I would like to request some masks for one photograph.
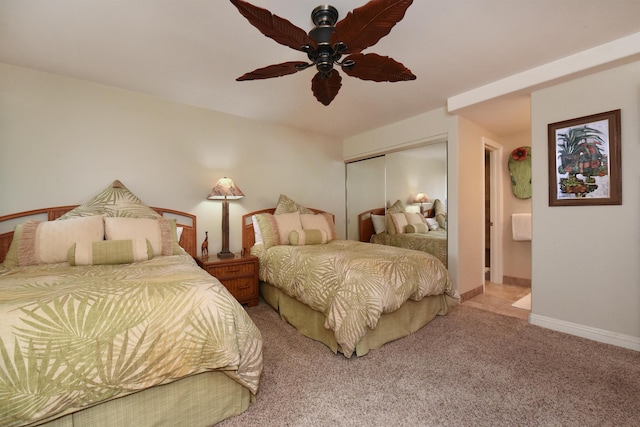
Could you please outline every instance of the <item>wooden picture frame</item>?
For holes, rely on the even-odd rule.
[[[621,132],[620,109],[606,112],[559,122],[548,125],[549,191],[549,206],[618,205],[622,205],[621,154]]]

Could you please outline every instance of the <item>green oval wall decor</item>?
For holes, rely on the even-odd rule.
[[[531,146],[523,146],[513,150],[510,155],[508,162],[508,166],[511,179],[511,185],[514,196],[521,199],[526,199],[531,198],[532,193],[531,180]]]

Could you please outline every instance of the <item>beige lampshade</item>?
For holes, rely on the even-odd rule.
[[[245,196],[241,190],[237,186],[232,179],[227,177],[224,177],[219,179],[211,191],[211,192],[207,198],[214,200],[236,200],[244,197]]]
[[[428,196],[424,193],[418,193],[415,198],[414,203],[428,203],[429,201],[429,200]]]

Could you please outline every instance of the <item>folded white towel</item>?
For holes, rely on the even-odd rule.
[[[512,214],[512,237],[514,241],[531,241],[532,237],[531,218],[531,213],[521,213],[519,214]]]

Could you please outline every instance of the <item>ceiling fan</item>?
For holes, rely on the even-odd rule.
[[[281,44],[306,53],[310,62],[300,61],[291,61],[256,69],[237,78],[238,81],[273,78],[292,74],[315,65],[317,72],[312,80],[312,91],[317,100],[326,106],[332,102],[342,85],[342,77],[333,65],[339,65],[347,75],[377,82],[391,82],[415,80],[416,76],[402,64],[389,57],[371,53],[363,54],[362,51],[375,44],[390,32],[394,25],[402,19],[413,0],[372,0],[348,13],[346,17],[338,22],[338,12],[335,7],[323,4],[315,8],[310,15],[315,26],[308,34],[287,20],[274,15],[269,11],[241,0],[230,1],[250,23],[266,36]]]

